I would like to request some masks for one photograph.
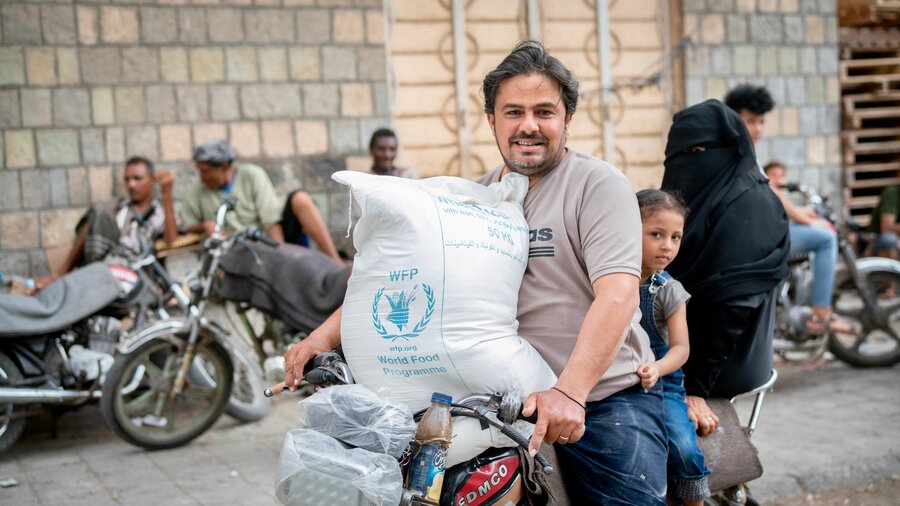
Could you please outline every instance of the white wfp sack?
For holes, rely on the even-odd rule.
[[[342,349],[357,382],[374,391],[386,391],[390,400],[407,404],[414,411],[428,407],[433,391],[445,393],[457,400],[472,393],[519,391],[524,396],[551,387],[557,378],[535,349],[517,334],[517,296],[528,258],[529,234],[522,208],[528,179],[515,173],[488,187],[461,178],[443,177],[415,180],[344,171],[333,174],[333,180],[351,187],[352,202],[362,213],[352,232],[357,252],[342,311]],[[515,446],[511,440],[495,431],[483,430],[474,418],[454,418],[454,437],[447,456],[448,466],[473,458],[490,446]]]

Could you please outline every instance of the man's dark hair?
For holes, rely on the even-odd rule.
[[[541,42],[533,39],[527,39],[518,43],[509,55],[493,70],[485,75],[482,91],[485,99],[484,111],[489,114],[494,114],[496,96],[502,83],[511,78],[521,75],[529,75],[538,74],[555,79],[559,85],[562,98],[564,102],[567,116],[575,113],[578,99],[579,84],[573,73],[558,60],[547,52]]]
[[[144,157],[140,156],[132,156],[125,162],[125,167],[135,164],[141,163],[145,165],[149,176],[153,177],[155,168],[153,163],[148,159]]]
[[[769,91],[764,86],[756,86],[748,84],[744,84],[736,87],[727,93],[724,99],[725,104],[730,108],[739,113],[743,109],[749,110],[752,114],[763,115],[769,112],[774,108],[775,104]]]
[[[370,151],[374,146],[377,139],[385,137],[386,138],[391,138],[398,139],[394,131],[388,128],[379,128],[372,134],[369,145]]]
[[[774,168],[779,167],[786,169],[786,166],[782,163],[776,160],[773,160],[766,164],[763,168],[764,173],[768,174],[769,171]]]

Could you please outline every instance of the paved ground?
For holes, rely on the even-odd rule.
[[[88,407],[59,419],[57,439],[50,438],[48,420],[35,419],[18,445],[0,458],[0,478],[11,477],[20,485],[0,490],[0,504],[21,506],[65,504],[69,506],[118,504],[133,505],[274,505],[273,484],[281,440],[295,418],[295,399],[284,397],[275,404],[272,414],[260,423],[240,426],[226,416],[212,430],[185,448],[148,453],[120,441],[105,426],[96,407]],[[757,433],[753,436],[765,468],[764,476],[751,485],[754,495],[765,503],[781,506],[792,504],[837,506],[845,504],[877,506],[900,503],[900,367],[883,370],[855,370],[836,362],[804,373],[791,366],[780,367],[781,375],[776,391],[767,398]],[[749,403],[739,405],[739,413],[748,413]]]

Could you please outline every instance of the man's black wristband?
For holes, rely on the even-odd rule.
[[[586,406],[565,392],[561,390],[554,386],[550,388],[560,393],[578,405],[584,410],[586,410]]]

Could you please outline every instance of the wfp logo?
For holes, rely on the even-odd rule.
[[[385,294],[385,288],[379,289],[375,296],[372,307],[372,319],[375,330],[383,339],[395,340],[399,338],[408,339],[419,336],[426,328],[430,322],[434,311],[435,303],[434,291],[429,285],[424,283],[421,285],[426,301],[425,312],[415,325],[410,328],[410,306],[417,298],[417,292],[420,285],[415,285],[411,291],[396,291],[391,294]],[[396,327],[396,333],[392,333],[381,320],[379,310],[383,298],[387,300],[390,310],[385,318],[392,328]]]

